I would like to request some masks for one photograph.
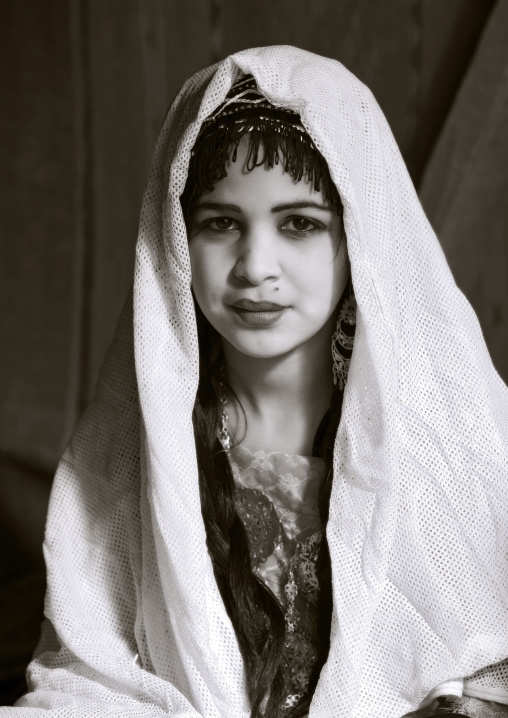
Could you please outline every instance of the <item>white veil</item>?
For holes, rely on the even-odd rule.
[[[95,399],[82,420],[61,463],[53,490],[45,546],[48,569],[47,626],[29,675],[32,691],[18,703],[20,715],[84,716],[237,718],[247,712],[241,655],[214,578],[201,516],[192,417],[198,378],[197,342],[186,234],[179,201],[185,182],[190,151],[203,119],[219,105],[240,72],[252,75],[271,102],[296,110],[326,160],[341,196],[358,311],[356,339],[336,445],[328,538],[332,558],[334,606],[330,655],[311,704],[310,718],[395,718],[415,709],[435,691],[508,699],[508,596],[508,392],[491,364],[475,314],[453,281],[442,252],[422,210],[387,123],[370,92],[340,64],[288,46],[245,50],[189,79],[170,110],[157,143],[141,214],[134,288],[134,342],[130,306],[126,309],[104,367]]]

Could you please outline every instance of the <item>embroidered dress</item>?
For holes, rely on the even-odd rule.
[[[316,457],[306,457],[276,452],[267,453],[260,451],[253,453],[241,444],[230,450],[230,457],[237,487],[236,492],[237,509],[247,531],[250,549],[252,567],[280,602],[286,617],[286,638],[284,654],[287,664],[290,691],[286,703],[287,709],[296,704],[307,691],[310,678],[317,656],[317,609],[318,583],[316,565],[322,534],[322,526],[319,515],[318,500],[319,488],[325,472],[324,460]]]

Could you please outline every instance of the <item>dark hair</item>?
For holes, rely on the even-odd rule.
[[[332,600],[330,558],[326,538],[322,539],[318,561],[320,592],[317,606],[319,635],[318,657],[312,674],[308,692],[292,710],[282,709],[289,691],[288,678],[283,652],[285,637],[285,617],[278,600],[259,577],[252,572],[246,530],[236,509],[234,477],[229,459],[218,438],[221,425],[221,388],[223,357],[220,336],[207,320],[196,303],[200,358],[200,379],[193,415],[199,471],[202,512],[206,530],[207,543],[220,593],[235,630],[245,665],[252,718],[298,717],[306,714],[321,670],[329,653]],[[191,159],[187,184],[181,200],[186,222],[190,221],[196,200],[226,174],[226,163],[229,157],[235,162],[239,141],[247,133],[249,142],[247,169],[266,163],[270,168],[282,161],[284,169],[297,181],[304,177],[313,183],[340,212],[341,204],[326,163],[306,133],[285,127],[283,133],[272,123],[260,123],[258,114],[254,129],[251,123],[217,125],[199,136]],[[336,386],[329,409],[316,434],[313,454],[325,458],[326,471],[320,490],[319,508],[323,527],[327,524],[332,480],[333,447],[342,407],[342,391]]]

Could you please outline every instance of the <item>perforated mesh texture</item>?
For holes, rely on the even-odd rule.
[[[240,71],[253,74],[270,101],[300,112],[304,125],[327,160],[342,199],[358,312],[356,339],[337,442],[328,534],[333,566],[334,609],[330,658],[323,670],[310,710],[310,718],[391,718],[415,709],[431,691],[460,691],[465,675],[465,690],[508,702],[508,648],[507,391],[491,364],[476,317],[454,283],[441,250],[421,208],[389,128],[371,93],[340,64],[290,47],[247,50],[189,79],[170,111],[157,143],[142,209],[134,286],[134,345],[131,310],[127,307],[101,376],[97,392],[60,465],[53,492],[45,546],[49,585],[45,610],[49,621],[29,675],[32,692],[20,701],[24,715],[84,716],[237,718],[247,711],[241,656],[214,579],[201,516],[191,414],[198,381],[198,356],[186,233],[178,199],[185,182],[190,151],[202,120],[220,103]]]

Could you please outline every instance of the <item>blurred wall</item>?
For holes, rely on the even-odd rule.
[[[475,308],[494,363],[504,379],[508,380],[508,94],[508,1],[497,2],[488,20],[474,58],[460,87],[426,166],[420,189],[420,197],[439,237],[457,282]]]
[[[58,458],[77,419],[92,394],[97,373],[131,282],[139,208],[150,154],[166,108],[187,76],[230,53],[248,46],[289,43],[338,59],[370,86],[386,114],[416,185],[425,171],[426,201],[429,216],[442,217],[436,200],[451,146],[455,148],[454,165],[460,169],[463,155],[455,146],[453,129],[465,121],[475,95],[469,92],[451,130],[448,125],[459,88],[484,80],[471,79],[479,41],[489,19],[506,6],[506,0],[312,0],[82,0],[18,1],[2,5],[3,31],[0,71],[4,89],[4,111],[0,117],[3,145],[0,161],[0,337],[0,477],[0,616],[18,616],[0,625],[0,690],[10,699],[22,690],[22,672],[37,636],[43,589],[43,570],[40,547],[50,481]],[[469,277],[478,277],[478,221],[472,227],[462,225],[460,240],[468,247],[468,261],[450,251],[466,289]],[[499,290],[494,358],[501,373],[508,378],[506,294]],[[496,262],[495,250],[506,239],[505,225],[499,225],[480,268],[483,279],[495,268],[498,284],[506,281],[507,267]],[[491,315],[488,281],[483,281],[483,292],[470,292],[480,317]]]

